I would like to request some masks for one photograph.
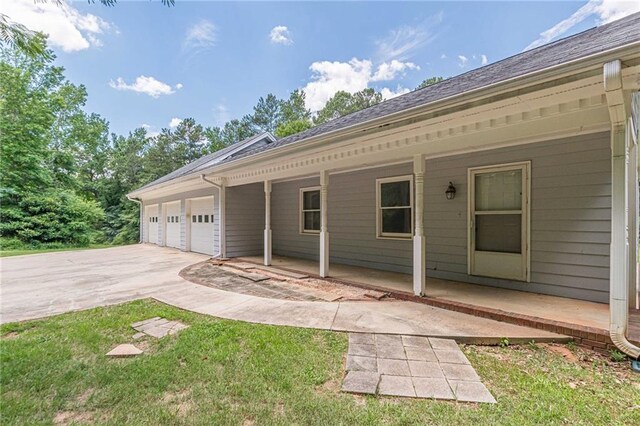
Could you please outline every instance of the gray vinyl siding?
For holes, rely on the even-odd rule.
[[[143,206],[147,206],[157,204],[161,208],[162,204],[174,201],[181,201],[180,214],[180,250],[187,250],[188,242],[187,223],[191,219],[187,217],[187,200],[201,197],[214,196],[214,236],[213,240],[214,246],[214,255],[220,252],[219,226],[219,192],[217,188],[213,187],[209,188],[196,190],[154,199],[146,200],[143,202]],[[163,227],[161,221],[164,215],[159,213],[159,239],[163,231]],[[163,238],[158,241],[163,245]],[[140,229],[144,229],[143,225]]]
[[[411,174],[411,164],[403,164],[348,173],[330,175],[328,190],[328,226],[330,245],[330,262],[407,273],[412,273],[412,240],[376,239],[376,179]],[[319,260],[319,236],[312,234],[301,234],[299,229],[300,213],[300,188],[319,186],[319,178],[314,178],[272,184],[272,249],[274,254],[314,260]]]
[[[299,229],[299,204],[300,188],[319,186],[319,178],[299,180],[272,184],[271,207],[272,251],[274,255],[286,256],[314,260],[319,260],[319,235],[307,234],[300,234]]]
[[[226,251],[228,257],[232,257],[256,255],[262,255],[264,248],[264,222],[265,212],[264,207],[265,203],[264,186],[261,182],[254,184],[226,188]]]
[[[611,161],[608,132],[469,154],[428,160],[426,164],[425,183],[425,218],[427,249],[427,276],[602,302],[608,301],[611,186]],[[531,283],[526,283],[467,275],[467,169],[472,167],[522,161],[531,161]],[[449,181],[454,182],[457,192],[454,200],[445,200],[444,192]]]

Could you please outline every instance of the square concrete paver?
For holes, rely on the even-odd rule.
[[[449,381],[457,400],[464,402],[494,403],[497,402],[482,382],[455,381]]]
[[[477,374],[475,370],[471,365],[461,364],[449,364],[441,363],[440,366],[443,372],[445,377],[449,380],[476,381],[480,381],[480,378]]]
[[[374,345],[362,344],[355,343],[349,344],[348,353],[351,355],[355,355],[372,357],[376,357],[376,346]]]
[[[409,366],[406,360],[389,359],[383,358],[378,358],[378,372],[381,374],[396,376],[411,376]]]
[[[411,347],[424,348],[432,348],[427,337],[419,336],[402,336],[402,341],[405,348]]]
[[[379,390],[379,395],[410,397],[415,397],[416,395],[411,377],[405,376],[382,375],[380,379]]]
[[[380,379],[380,375],[376,372],[354,371],[349,371],[344,380],[342,386],[342,391],[353,393],[370,394],[375,394],[377,390]]]
[[[408,361],[411,376],[416,377],[437,378],[442,379],[446,378],[441,368],[439,363],[435,362],[415,361]]]
[[[352,344],[361,344],[374,345],[375,343],[375,338],[373,334],[365,333],[350,333],[349,336],[349,343]]]
[[[138,333],[133,337],[138,340],[141,336],[141,333],[157,338],[161,338],[167,335],[174,334],[181,330],[188,328],[188,326],[178,321],[170,321],[166,319],[158,317],[155,317],[147,320],[134,323],[131,325]]]
[[[139,355],[144,352],[132,344],[120,344],[107,353],[106,356],[111,357],[131,357]]]
[[[347,371],[365,371],[378,372],[377,358],[373,357],[369,357],[353,355],[347,355],[346,367]]]
[[[456,342],[450,339],[430,338],[418,336],[378,335],[366,333],[350,333],[348,353],[346,363],[347,374],[343,382],[342,390],[346,392],[376,394],[388,396],[429,398],[470,402],[495,403],[495,399],[481,382],[480,378]]]
[[[448,383],[444,378],[436,378],[414,377],[412,378],[417,398],[429,398],[450,400],[456,398]]]
[[[454,350],[441,350],[435,349],[434,352],[437,358],[440,363],[463,364],[471,364],[466,357],[460,349]]]
[[[405,347],[405,352],[408,360],[426,361],[433,362],[438,362],[437,358],[433,350],[429,348],[415,347]]]

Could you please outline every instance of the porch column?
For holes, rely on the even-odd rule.
[[[265,201],[265,218],[264,241],[264,265],[267,266],[271,265],[272,259],[272,242],[271,219],[271,189],[272,185],[270,180],[266,180],[264,183]]]
[[[413,162],[415,191],[415,206],[414,211],[415,221],[413,241],[413,291],[416,296],[422,296],[426,294],[426,256],[425,252],[426,244],[424,233],[424,175],[425,161],[423,155],[416,155]]]
[[[628,261],[629,303],[630,308],[637,309],[640,302],[640,289],[638,286],[637,254],[638,254],[638,162],[638,144],[634,134],[635,130],[631,119],[629,119],[627,125],[627,143],[628,151],[626,168],[627,170],[626,182],[627,192],[627,216],[628,238]]]
[[[319,267],[320,276],[324,278],[329,275],[329,238],[327,214],[327,201],[329,176],[328,171],[325,170],[320,173],[320,206],[321,222],[319,239],[320,249],[320,263]]]
[[[219,222],[219,234],[220,256],[222,258],[226,258],[226,179],[222,177],[219,192],[219,207],[220,211]]]

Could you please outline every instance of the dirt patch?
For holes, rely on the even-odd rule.
[[[168,409],[176,414],[177,416],[182,417],[186,416],[188,412],[192,410],[193,404],[191,397],[191,391],[187,389],[179,392],[166,392],[161,400],[163,404],[167,406]]]
[[[9,332],[5,334],[4,333],[1,337],[2,340],[11,340],[15,339],[19,337],[20,333],[13,331],[14,332]]]
[[[92,395],[94,390],[91,388],[89,388],[76,397],[76,400],[79,404],[84,405]]]
[[[56,414],[52,422],[56,425],[68,425],[74,423],[93,423],[93,414],[90,412],[64,411],[61,411]]]
[[[558,354],[562,356],[566,359],[572,362],[577,362],[578,358],[574,352],[568,347],[564,345],[552,344],[540,344],[540,346],[545,348],[549,351]]]
[[[251,273],[258,274],[269,278],[257,282],[240,275],[247,274],[245,263],[215,261],[216,262],[207,261],[187,267],[180,272],[180,276],[186,280],[222,290],[268,298],[298,301],[325,301],[333,302],[351,300],[379,300],[385,297],[387,293],[355,287],[317,278],[295,278],[276,272],[272,266],[267,270],[260,269],[259,264],[249,270]],[[238,267],[233,266],[236,263]]]

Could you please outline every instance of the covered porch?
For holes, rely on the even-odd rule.
[[[592,302],[501,288],[491,287],[429,277],[426,278],[426,294],[423,298],[413,296],[413,275],[340,264],[331,264],[331,279],[358,286],[389,292],[395,297],[404,298],[458,311],[470,313],[514,323],[548,329],[555,327],[554,331],[585,340],[584,344],[593,346],[597,349],[606,349],[609,323],[609,304]],[[302,273],[312,276],[318,276],[318,261],[273,255],[271,265],[285,270]],[[630,308],[629,337],[633,342],[640,342],[640,310]],[[263,263],[263,256],[244,256],[235,260],[259,264]]]

